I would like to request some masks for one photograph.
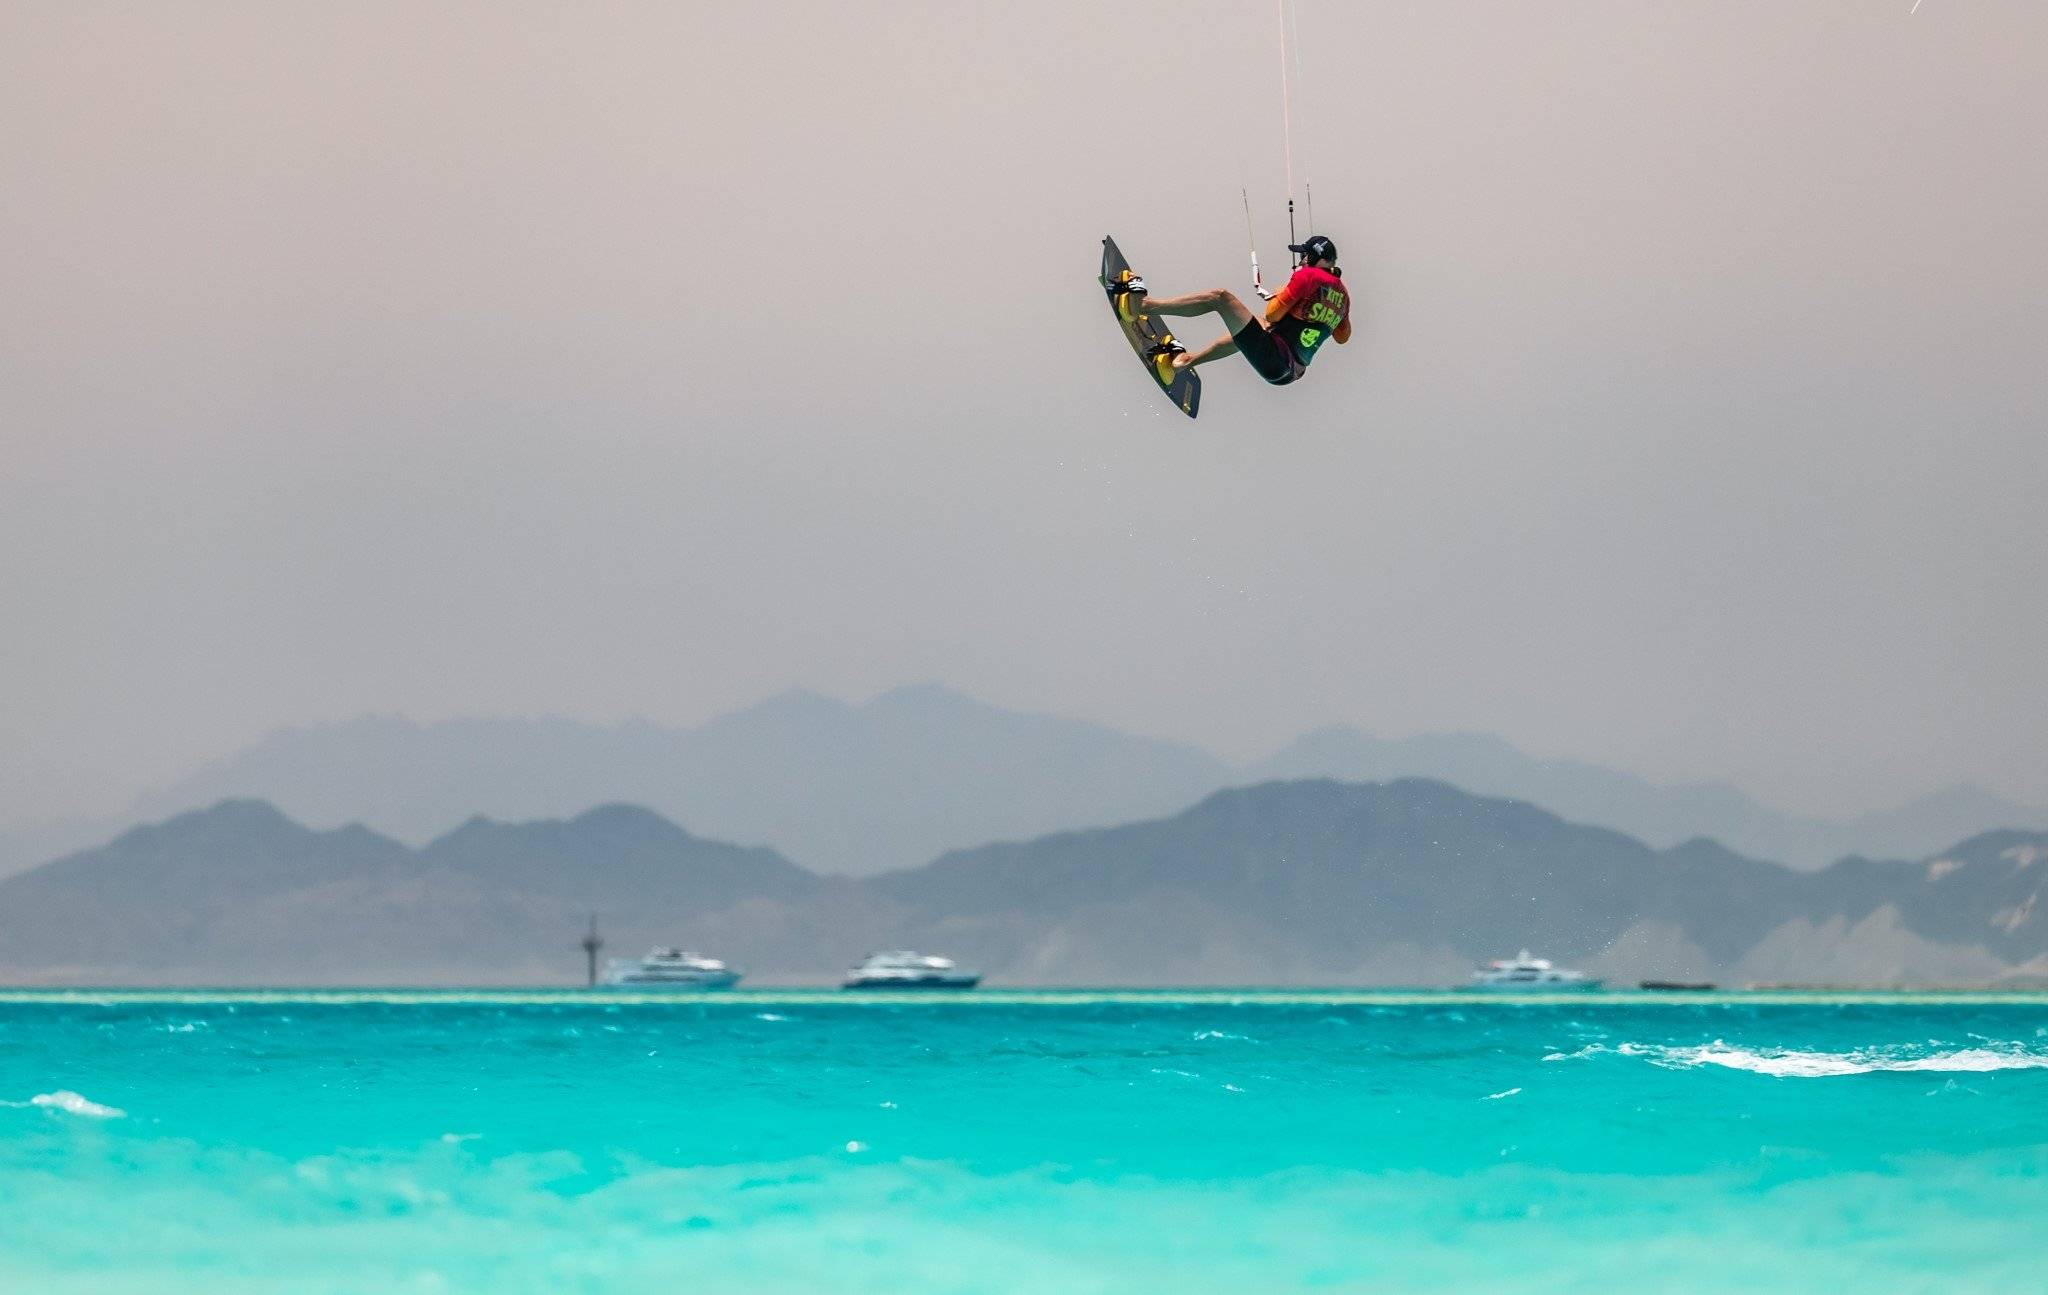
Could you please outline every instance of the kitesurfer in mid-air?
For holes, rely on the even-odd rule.
[[[1341,345],[1351,338],[1349,295],[1336,263],[1337,249],[1329,238],[1317,235],[1289,247],[1301,260],[1287,284],[1267,301],[1263,319],[1253,313],[1234,293],[1222,288],[1163,299],[1148,296],[1142,280],[1134,280],[1119,305],[1127,317],[1141,309],[1152,314],[1187,317],[1215,312],[1225,321],[1229,334],[1192,353],[1176,343],[1155,349],[1153,356],[1163,382],[1171,381],[1174,371],[1240,353],[1269,384],[1284,385],[1302,378],[1319,347],[1332,336]]]

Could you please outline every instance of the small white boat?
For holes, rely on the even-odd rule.
[[[730,988],[740,980],[744,973],[720,960],[673,948],[656,948],[640,960],[612,959],[606,974],[599,983],[600,987],[636,989],[718,990]]]
[[[849,970],[841,987],[848,989],[950,989],[961,990],[974,988],[980,980],[979,973],[961,970],[952,959],[902,950],[868,954],[858,966]]]
[[[1493,990],[1527,990],[1550,991],[1598,990],[1604,981],[1575,970],[1556,967],[1550,960],[1534,957],[1525,948],[1513,959],[1494,960],[1473,974],[1474,988]]]

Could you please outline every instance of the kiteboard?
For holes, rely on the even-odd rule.
[[[1112,238],[1105,236],[1099,280],[1128,343],[1154,381],[1184,414],[1191,418],[1197,417],[1200,400],[1200,378],[1192,368],[1172,369],[1170,378],[1162,376],[1156,355],[1148,354],[1158,347],[1174,345],[1176,340],[1166,326],[1165,319],[1145,312],[1143,295],[1116,292],[1115,287],[1136,277]]]

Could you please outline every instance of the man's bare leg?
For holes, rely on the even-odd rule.
[[[1177,370],[1192,367],[1238,353],[1238,348],[1232,336],[1227,335],[1198,350],[1182,353],[1173,357],[1173,368]]]
[[[1173,357],[1173,369],[1188,368],[1239,353],[1233,337],[1256,318],[1240,299],[1226,289],[1222,288],[1170,298],[1145,297],[1144,309],[1150,313],[1167,316],[1188,317],[1214,313],[1222,317],[1229,331],[1227,335],[1198,350],[1183,353]]]
[[[1156,314],[1185,317],[1214,313],[1222,317],[1230,333],[1235,334],[1256,317],[1239,298],[1225,288],[1168,298],[1145,297],[1143,309]]]

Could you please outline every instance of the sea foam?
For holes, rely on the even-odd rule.
[[[120,1109],[94,1102],[76,1092],[68,1090],[59,1090],[51,1093],[38,1094],[30,1098],[26,1105],[60,1110],[75,1115],[94,1118],[122,1118],[127,1113]],[[12,1105],[25,1105],[18,1103],[8,1103]]]
[[[1637,1057],[1664,1068],[1687,1070],[1713,1066],[1782,1078],[1835,1077],[1882,1072],[1983,1073],[2012,1070],[2048,1069],[2048,1055],[2014,1049],[1968,1048],[1914,1055],[1872,1050],[1841,1052],[1740,1047],[1718,1040],[1707,1045],[1679,1046],[1624,1043],[1614,1046],[1592,1045],[1570,1053],[1550,1053],[1543,1060],[1558,1061],[1580,1059],[1602,1054]]]

